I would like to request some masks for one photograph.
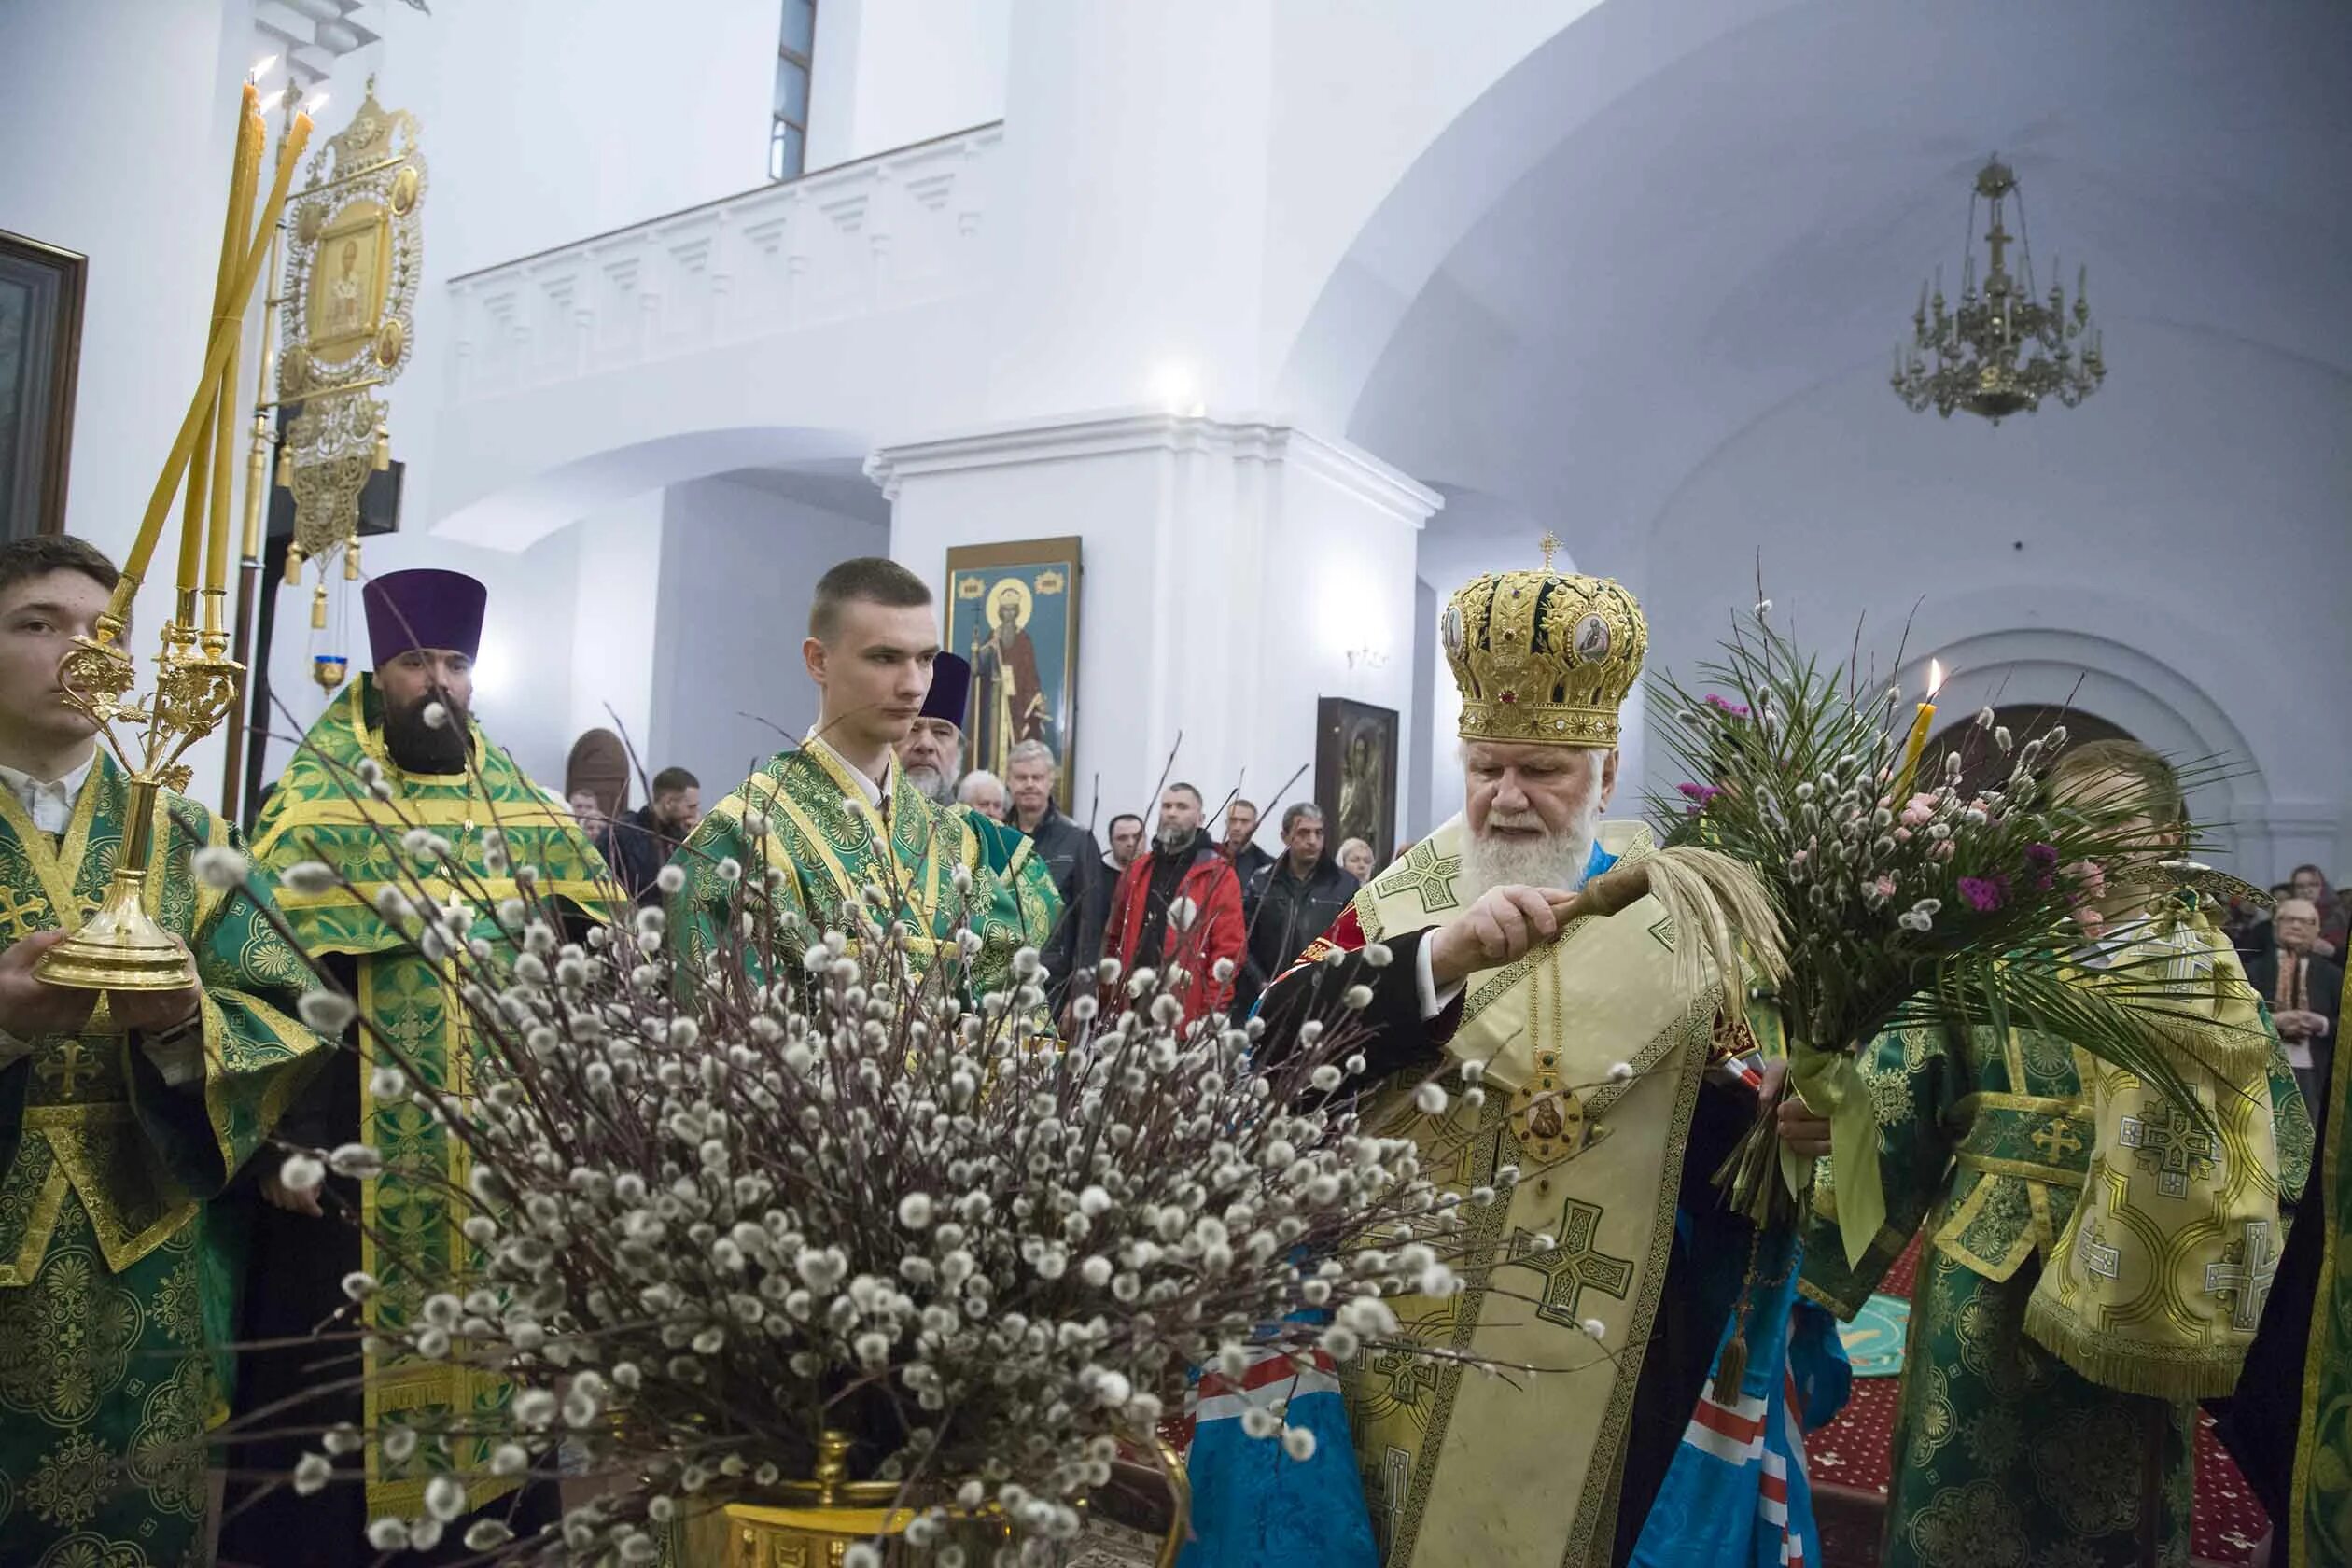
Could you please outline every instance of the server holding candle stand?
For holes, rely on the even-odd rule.
[[[262,146],[256,91],[245,88],[203,374],[150,501],[126,571],[77,539],[27,538],[0,547],[0,873],[8,887],[0,923],[0,1561],[138,1568],[199,1560],[207,1501],[205,1424],[222,1407],[227,1306],[210,1258],[204,1201],[262,1144],[276,1113],[320,1057],[318,1038],[299,1020],[307,965],[274,928],[268,892],[251,882],[229,825],[175,791],[181,754],[217,721],[235,692],[238,668],[205,640],[197,613],[206,500],[226,512],[227,475],[197,456],[201,435],[214,429],[264,246],[249,240]],[[157,690],[125,712],[136,671],[123,648],[137,587],[181,482],[188,483],[174,613],[162,629]],[[287,134],[259,228],[273,228],[309,124],[298,117]]]

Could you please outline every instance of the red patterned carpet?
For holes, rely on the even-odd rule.
[[[1808,1440],[1808,1456],[1822,1531],[1825,1568],[1875,1568],[1888,1483],[1891,1435],[1897,1410],[1900,1378],[1856,1379],[1849,1405],[1837,1420]],[[2192,1553],[2201,1562],[2227,1565],[2247,1564],[2252,1549],[2268,1528],[2265,1513],[2211,1433],[2209,1416],[2201,1422],[2196,1457],[2196,1502],[2192,1526]],[[1887,1275],[1884,1293],[1909,1298],[1919,1252],[1917,1241]]]

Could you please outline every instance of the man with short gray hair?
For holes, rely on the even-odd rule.
[[[1012,748],[1007,764],[1012,806],[1007,824],[1029,837],[1034,856],[1043,863],[1060,896],[1066,915],[1041,952],[1050,980],[1049,996],[1057,997],[1074,969],[1095,963],[1099,958],[1110,891],[1100,873],[1101,852],[1092,833],[1061,813],[1054,800],[1059,767],[1054,753],[1044,742],[1029,738]]]

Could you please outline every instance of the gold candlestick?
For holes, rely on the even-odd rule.
[[[216,635],[199,645],[193,612],[200,535],[183,534],[175,619],[163,629],[154,692],[144,705],[129,696],[135,676],[133,661],[119,644],[130,609],[182,475],[192,492],[188,529],[203,515],[197,493],[223,488],[215,465],[191,466],[200,433],[210,436],[235,394],[225,375],[241,341],[245,313],[310,125],[298,114],[284,143],[259,233],[244,242],[259,153],[255,95],[248,85],[238,136],[242,188],[232,187],[219,290],[203,376],[148,506],[121,579],[91,636],[77,638],[60,665],[60,682],[71,706],[90,716],[130,776],[132,815],[125,842],[101,908],[77,931],[42,955],[35,973],[47,983],[74,988],[138,991],[179,991],[198,982],[193,959],[147,908],[157,855],[168,847],[157,831],[163,790],[185,788],[190,773],[184,754],[234,708],[243,671]],[[213,523],[225,553],[226,497],[221,496]],[[233,423],[218,425],[225,451]]]

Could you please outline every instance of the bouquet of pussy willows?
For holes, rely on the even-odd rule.
[[[2148,801],[2112,780],[2052,789],[2068,734],[2062,721],[2020,736],[1980,711],[1962,749],[1925,758],[1931,705],[1911,709],[1897,689],[1871,681],[1853,662],[1824,664],[1774,623],[1766,600],[1687,681],[1667,674],[1652,693],[1668,749],[1688,780],[1651,803],[1675,839],[1706,844],[1747,864],[1765,883],[1781,916],[1789,968],[1773,999],[1792,1057],[1785,1087],[1831,1121],[1838,1222],[1850,1254],[1858,1255],[1884,1217],[1872,1102],[1856,1054],[1885,1029],[2037,1029],[2130,1072],[2194,1110],[2184,1079],[2215,1040],[2193,987],[2161,955],[2120,951],[2086,961],[2088,906],[2122,883],[2161,880],[2191,829],[2151,820]],[[1733,1204],[1761,1222],[1785,1223],[1811,1165],[1777,1149],[1765,1118],[1718,1174]]]
[[[370,1521],[380,1549],[440,1547],[445,1528],[563,1450],[568,1504],[556,1523],[519,1532],[497,1508],[456,1528],[478,1552],[520,1561],[653,1561],[680,1522],[735,1505],[882,1498],[850,1563],[922,1553],[942,1563],[1059,1561],[1119,1474],[1165,1464],[1155,1432],[1196,1368],[1285,1347],[1300,1361],[1400,1348],[1386,1295],[1449,1294],[1466,1212],[1494,1194],[1448,1195],[1421,1173],[1411,1142],[1370,1136],[1338,1094],[1362,1071],[1359,986],[1280,1042],[1215,1015],[1186,1025],[1169,975],[1100,967],[1116,1009],[1079,996],[1070,1040],[1049,1028],[1038,953],[983,922],[972,875],[960,868],[920,889],[880,881],[817,919],[799,909],[786,866],[726,861],[711,868],[724,905],[637,910],[629,924],[569,931],[521,865],[503,899],[475,889],[434,833],[401,840],[414,882],[378,894],[375,907],[441,964],[475,1050],[467,1095],[410,1061],[400,1038],[369,1036],[378,1098],[411,1095],[465,1147],[469,1176],[448,1195],[468,1244],[400,1254],[432,1295],[375,1350],[493,1374],[510,1393],[455,1417],[405,1416],[398,1432],[327,1427],[293,1478],[300,1491],[355,1481],[371,1443],[431,1459],[422,1514]],[[382,1169],[385,1151],[356,1146],[293,1154],[286,1180]],[[1269,1461],[1309,1457],[1313,1435],[1268,1421]],[[355,1299],[380,1288],[364,1274],[345,1282]]]

